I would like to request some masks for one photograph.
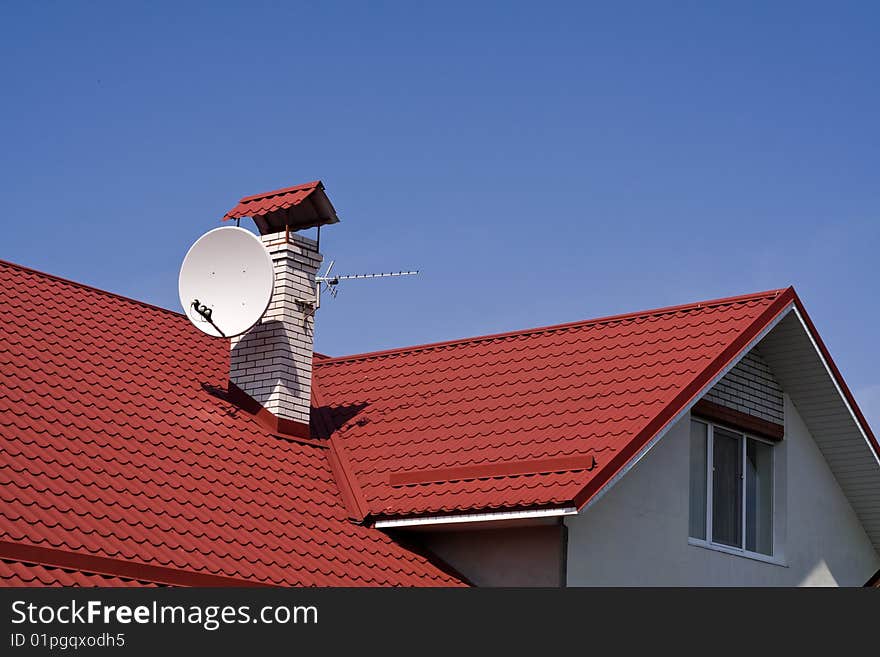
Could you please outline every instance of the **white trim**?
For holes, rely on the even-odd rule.
[[[822,363],[827,373],[831,379],[841,399],[874,457],[878,465],[880,465],[880,458],[863,427],[842,390],[835,375],[834,375],[806,323],[796,307],[794,309],[796,315]]]
[[[579,513],[576,507],[563,507],[554,509],[531,510],[512,512],[500,512],[453,515],[382,520],[378,520],[373,524],[376,529],[387,528],[462,523],[529,519],[575,515]]]
[[[688,537],[688,544],[692,546],[750,559],[766,563],[783,567],[788,567],[788,563],[781,559],[759,553],[726,546],[691,537]]]
[[[707,425],[706,438],[707,467],[706,482],[706,488],[704,494],[706,509],[706,519],[705,536],[704,540],[710,544],[712,539],[713,517],[714,459],[714,424],[703,422]],[[692,417],[691,422],[694,421]]]
[[[747,510],[748,506],[747,501],[747,488],[746,484],[747,470],[748,436],[745,434],[741,434],[739,439],[741,447],[740,478],[740,498],[741,510],[740,547],[746,551],[747,535]],[[772,477],[776,473],[771,473]],[[772,517],[772,507],[771,509],[771,519]]]
[[[587,510],[600,499],[642,459],[647,453],[668,431],[674,425],[685,416],[700,399],[732,369],[741,361],[743,357],[771,331],[792,309],[796,310],[794,302],[790,302],[787,306],[783,308],[773,321],[768,324],[752,341],[741,350],[739,356],[734,359],[715,377],[706,384],[681,411],[666,423],[644,447],[608,482],[600,489],[582,509]]]

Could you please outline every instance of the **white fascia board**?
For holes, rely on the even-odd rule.
[[[579,512],[574,506],[551,509],[531,510],[511,512],[497,512],[436,516],[396,519],[378,520],[373,524],[376,529],[403,527],[480,522],[532,519],[550,517],[575,515]]]
[[[794,312],[810,341],[826,372],[833,383],[840,398],[847,410],[874,457],[878,465],[880,465],[880,459],[874,446],[869,438],[865,429],[855,413],[841,387],[839,382],[822,353],[811,332],[799,311],[795,307]]]
[[[683,409],[665,424],[643,448],[609,481],[582,507],[582,511],[586,511],[601,498],[641,460],[650,450],[668,431],[674,425],[690,412],[693,406],[732,369],[739,363],[741,359],[771,331],[781,321],[795,308],[794,302],[790,302],[765,328],[742,349],[738,355],[701,389]]]

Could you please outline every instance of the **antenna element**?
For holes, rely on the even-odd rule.
[[[418,275],[420,270],[409,270],[405,271],[356,274],[346,275],[331,275],[335,261],[331,261],[323,274],[316,276],[318,306],[320,301],[320,294],[322,290],[329,292],[334,299],[338,292],[338,286],[341,281],[348,280],[357,280],[406,276]]]

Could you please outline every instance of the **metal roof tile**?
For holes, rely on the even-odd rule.
[[[315,361],[314,385],[321,392],[336,439],[344,443],[356,479],[374,517],[390,517],[571,504],[589,488],[597,488],[620,468],[620,460],[651,437],[645,435],[655,420],[681,402],[680,393],[701,379],[709,380],[712,366],[745,335],[757,333],[771,315],[790,302],[794,291],[776,291],[523,331]],[[394,486],[389,483],[389,472],[465,468],[488,464],[516,469],[518,463],[587,454],[597,455],[597,469]]]
[[[183,316],[0,261],[0,450],[5,454],[0,464],[0,540],[99,558],[123,560],[214,576],[291,585],[347,584],[458,585],[460,581],[375,529],[351,524],[331,472],[326,449],[281,440],[267,433],[222,397],[228,375],[228,346],[200,335]],[[12,560],[0,562],[0,582],[55,584],[131,582],[121,579]],[[132,329],[131,316],[138,316],[138,330]],[[347,574],[351,564],[358,564],[356,573]]]

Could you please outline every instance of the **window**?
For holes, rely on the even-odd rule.
[[[773,449],[771,444],[727,428],[692,419],[690,442],[690,484],[689,537],[715,545],[770,556],[773,552]]]

